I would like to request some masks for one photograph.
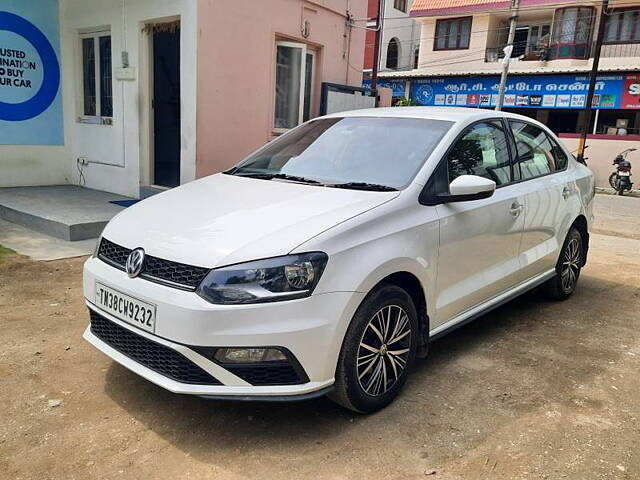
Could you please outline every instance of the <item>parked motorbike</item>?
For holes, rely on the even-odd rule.
[[[633,183],[631,181],[631,163],[626,158],[629,153],[638,150],[635,148],[630,148],[625,150],[616,156],[612,164],[616,166],[616,171],[611,174],[609,178],[609,182],[612,188],[616,191],[618,195],[623,195],[625,191],[631,191]]]

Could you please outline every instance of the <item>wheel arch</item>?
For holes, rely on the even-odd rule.
[[[422,283],[416,275],[408,271],[397,271],[386,276],[378,281],[371,289],[369,293],[374,291],[381,286],[391,284],[403,289],[411,298],[416,308],[420,331],[418,350],[417,355],[420,357],[425,357],[428,350],[428,345],[430,325],[429,318],[427,311],[427,302],[424,288]]]
[[[587,261],[587,257],[589,248],[589,239],[588,222],[586,217],[581,213],[573,222],[569,230],[572,228],[576,228],[580,234],[582,239],[583,249],[584,253],[582,261],[582,266],[586,265]]]

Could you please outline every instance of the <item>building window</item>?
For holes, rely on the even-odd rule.
[[[589,46],[595,13],[595,9],[591,7],[570,7],[556,10],[555,12],[550,45],[550,59],[557,59],[568,58],[577,59],[585,59],[589,58],[590,49]]]
[[[389,42],[387,49],[386,62],[386,68],[395,70],[398,69],[400,50],[400,46],[399,42],[397,38],[392,38]]]
[[[274,118],[274,129],[279,130],[291,129],[311,117],[311,112],[313,100],[313,85],[315,62],[315,53],[307,48],[305,44],[290,42],[276,42],[276,72]]]
[[[640,16],[637,9],[630,10],[614,10],[610,12],[606,22],[604,38],[604,43],[635,43],[640,42]]]
[[[435,37],[434,50],[449,50],[468,49],[469,45],[472,21],[472,17],[466,17],[462,18],[437,20],[436,25],[436,32]]]
[[[112,83],[111,38],[109,32],[97,32],[81,35],[82,65],[82,103],[81,114],[85,117],[105,117],[109,118],[113,116]]]
[[[401,11],[406,13],[407,11],[407,0],[394,0],[394,8]]]

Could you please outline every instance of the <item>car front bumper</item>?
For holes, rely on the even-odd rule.
[[[87,306],[103,318],[127,331],[178,353],[213,377],[219,384],[200,384],[177,381],[133,358],[106,341],[88,327],[83,335],[86,340],[117,362],[146,379],[172,392],[218,398],[231,398],[244,400],[265,399],[302,399],[327,393],[334,381],[335,368],[344,333],[364,294],[353,292],[339,292],[314,295],[303,299],[262,304],[225,306],[210,304],[193,292],[186,292],[138,278],[131,279],[123,272],[94,257],[85,262],[83,287]],[[285,347],[304,370],[304,383],[280,385],[255,385],[246,381],[214,361],[206,352],[208,347],[272,347]],[[96,281],[156,306],[156,324],[154,333],[149,333],[129,324],[100,309],[95,302]]]

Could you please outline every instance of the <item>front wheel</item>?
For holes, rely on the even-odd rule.
[[[416,308],[410,296],[402,289],[394,285],[383,285],[371,293],[362,303],[354,316],[345,336],[336,369],[335,389],[329,397],[344,407],[359,413],[371,413],[383,408],[393,401],[406,381],[409,369],[415,358],[418,340],[418,322]]]
[[[546,283],[547,291],[551,298],[558,300],[564,300],[568,298],[572,295],[576,288],[578,280],[584,261],[584,248],[582,236],[576,228],[572,227],[566,237],[556,268],[556,275]]]

